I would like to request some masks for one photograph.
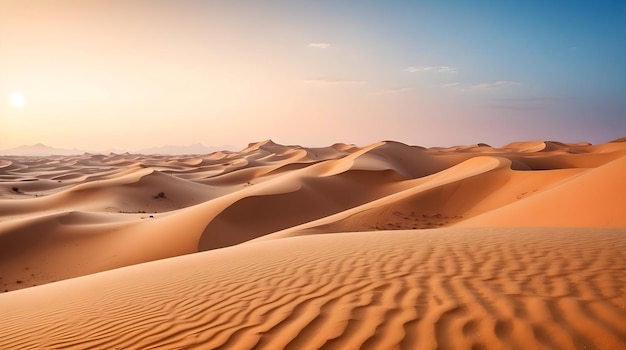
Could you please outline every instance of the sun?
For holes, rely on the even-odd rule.
[[[24,95],[20,92],[16,91],[11,94],[10,99],[10,105],[15,108],[20,108],[24,106],[25,104],[25,99]]]

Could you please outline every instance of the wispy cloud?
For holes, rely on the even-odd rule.
[[[330,43],[326,43],[321,42],[317,43],[310,43],[306,46],[313,48],[322,49],[327,49],[331,47],[331,45]]]
[[[457,69],[447,66],[433,66],[421,67],[411,66],[406,68],[402,71],[410,72],[408,73],[425,72],[429,71],[433,72],[444,73],[446,72],[451,73],[455,73]]]
[[[510,86],[521,85],[521,83],[516,81],[508,81],[500,80],[502,81],[491,82],[487,82],[474,85],[470,86],[469,89],[474,90],[481,90],[492,89],[501,87]]]
[[[307,79],[303,80],[303,82],[313,84],[337,85],[344,84],[361,84],[366,82],[364,81],[358,80],[336,79],[325,79],[321,78],[319,79]]]
[[[561,100],[557,98],[545,97],[533,97],[529,98],[504,98],[493,100],[489,104],[482,106],[490,109],[500,109],[518,111],[523,111],[544,110],[557,103]]]
[[[528,97],[524,98],[502,98],[498,99],[498,101],[511,103],[541,103],[546,104],[551,103],[555,103],[563,100],[562,98],[550,97]]]
[[[499,80],[501,81],[489,82],[485,82],[473,85],[466,85],[459,82],[455,82],[443,83],[441,86],[445,88],[453,89],[459,91],[481,91],[492,90],[511,86],[515,86],[522,85],[522,83],[518,81],[513,81]]]
[[[455,87],[460,85],[460,83],[458,82],[449,82],[451,83],[446,83],[441,86],[445,87]]]
[[[398,94],[409,91],[412,89],[409,87],[400,87],[398,88],[394,88],[376,91],[374,91],[367,94],[374,96],[378,96],[391,95]]]

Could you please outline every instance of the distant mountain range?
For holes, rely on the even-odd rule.
[[[199,143],[188,146],[167,145],[159,147],[147,148],[129,153],[148,154],[176,155],[195,154],[207,154],[222,150],[233,151],[237,151],[241,149],[231,145],[225,145],[217,147],[208,147]],[[39,143],[34,145],[24,145],[4,150],[0,150],[0,155],[29,156],[73,155],[78,155],[86,153],[87,151],[76,149],[65,149],[52,147]],[[114,153],[122,153],[126,151],[115,150]],[[89,152],[92,153],[103,153],[101,152]]]
[[[0,155],[32,156],[39,156],[62,155],[71,155],[82,154],[85,152],[75,149],[63,149],[50,147],[40,143],[33,145],[24,145],[4,150],[0,150]]]

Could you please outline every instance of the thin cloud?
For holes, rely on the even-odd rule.
[[[562,98],[550,97],[528,97],[526,98],[502,98],[497,101],[499,101],[503,102],[518,103],[545,103],[543,104],[554,103],[559,102],[563,100]]]
[[[501,81],[490,82],[486,82],[478,84],[472,85],[466,85],[456,82],[445,83],[440,86],[447,88],[453,89],[459,91],[483,91],[496,89],[505,87],[512,86],[522,85],[522,83],[517,81],[511,81],[499,80]]]
[[[521,105],[503,105],[493,104],[491,105],[483,105],[484,108],[491,109],[507,110],[514,111],[531,111],[544,110],[547,108],[543,106],[533,106],[527,105],[529,106]]]
[[[521,85],[521,83],[516,81],[498,81],[494,82],[488,82],[482,83],[475,85],[470,86],[469,89],[472,90],[484,90],[491,89],[508,86],[512,86]]]
[[[302,82],[313,84],[335,85],[348,84],[361,84],[365,81],[357,80],[335,79],[306,79]]]
[[[377,91],[370,92],[369,95],[375,96],[379,96],[390,95],[398,94],[409,91],[412,89],[409,87],[399,87],[401,88],[396,88],[388,89]]]
[[[310,43],[306,46],[313,48],[322,49],[327,49],[331,47],[331,45],[330,43],[326,43],[320,42],[322,43]]]
[[[546,97],[531,97],[529,98],[503,98],[492,100],[490,104],[485,105],[482,107],[493,109],[501,109],[517,111],[524,111],[545,110],[556,103],[562,100],[558,98]]]
[[[445,87],[455,87],[460,85],[460,83],[458,82],[449,82],[451,83],[446,83],[441,86]]]
[[[411,66],[406,68],[402,71],[410,72],[408,73],[425,72],[430,71],[440,73],[455,73],[457,69],[447,66],[433,66],[421,67]]]

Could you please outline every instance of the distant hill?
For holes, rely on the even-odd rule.
[[[143,149],[137,151],[129,152],[132,153],[149,155],[153,154],[170,155],[208,154],[218,151],[239,151],[241,148],[230,145],[224,145],[216,147],[208,147],[198,143],[187,146],[173,145],[168,145]],[[64,149],[51,147],[40,143],[33,145],[24,145],[4,150],[0,150],[0,155],[27,156],[40,156],[63,155],[81,155],[88,151],[73,149]],[[90,152],[94,153],[104,154],[112,152],[117,153],[123,153],[127,152],[126,150],[112,149],[106,152]]]
[[[208,147],[198,143],[188,146],[172,145],[168,145],[157,147],[142,149],[134,153],[146,154],[147,155],[152,154],[175,155],[203,154],[206,154],[218,151],[237,151],[241,149],[231,145],[224,145],[216,147]]]
[[[62,155],[75,155],[82,154],[85,152],[75,149],[63,149],[51,147],[45,145],[40,143],[32,145],[24,145],[4,150],[0,150],[0,155],[30,156],[39,156]]]

